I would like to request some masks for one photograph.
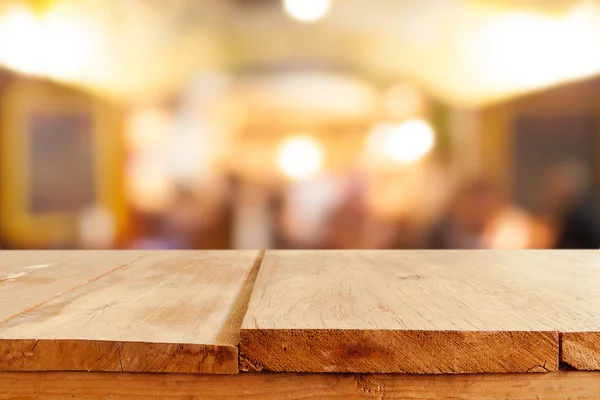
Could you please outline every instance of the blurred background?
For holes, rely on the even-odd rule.
[[[600,2],[589,0],[0,0],[0,245],[1,249],[144,248],[236,249],[269,248],[600,248],[600,230],[597,213],[600,176]]]

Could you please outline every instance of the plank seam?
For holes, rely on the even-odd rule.
[[[239,334],[241,330],[241,326],[246,315],[256,279],[265,254],[265,250],[259,250],[259,251],[247,276],[238,295],[235,300],[232,310],[228,316],[228,320],[231,320],[235,325],[235,331],[238,332],[237,342],[235,348],[238,354],[238,373],[239,371],[239,347],[240,339]],[[217,341],[224,340],[224,337],[228,335],[230,328],[224,326],[217,336]]]
[[[242,287],[238,294],[233,304],[232,310],[228,316],[228,320],[234,320],[236,317],[236,313],[239,320],[235,323],[237,332],[240,332],[242,323],[248,308],[251,295],[252,294],[257,275],[264,256],[265,250],[260,250],[258,253],[248,274],[242,285]],[[217,341],[222,341],[230,329],[224,326],[217,336]],[[239,353],[239,337],[236,345]]]
[[[562,332],[559,332],[559,340],[558,344],[559,348],[559,365],[561,370],[570,371],[579,371],[581,370],[568,362],[564,360],[563,350],[563,346],[564,338],[566,332]],[[586,371],[584,368],[582,371]]]

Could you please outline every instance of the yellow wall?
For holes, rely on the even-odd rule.
[[[92,128],[96,202],[111,211],[116,223],[117,235],[122,235],[126,227],[126,211],[123,187],[124,153],[122,142],[122,120],[119,110],[109,104],[81,92],[42,80],[14,77],[1,95],[0,119],[0,232],[11,247],[22,248],[40,248],[56,245],[75,247],[77,242],[77,214],[62,212],[32,214],[29,202],[31,188],[29,176],[30,165],[29,134],[28,119],[32,112],[57,113],[69,111],[90,115],[93,122]]]

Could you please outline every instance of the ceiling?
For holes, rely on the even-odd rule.
[[[600,56],[595,54],[600,42],[600,6],[596,1],[526,0],[334,0],[330,15],[315,24],[298,23],[287,17],[276,0],[76,0],[33,1],[7,2],[3,4],[27,3],[41,14],[60,9],[60,18],[69,23],[76,21],[82,34],[71,35],[65,46],[65,59],[79,55],[81,59],[77,70],[59,78],[88,86],[126,101],[145,101],[169,97],[196,75],[204,71],[224,71],[231,74],[271,76],[281,71],[341,71],[362,77],[382,87],[399,80],[412,80],[441,100],[460,105],[478,106],[553,84],[596,74],[600,69]]]

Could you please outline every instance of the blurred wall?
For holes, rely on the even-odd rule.
[[[5,74],[4,84],[0,89],[0,243],[3,248],[75,248],[114,247],[125,233],[127,215],[123,190],[123,148],[122,115],[119,108],[107,101],[74,88],[43,79],[12,74]]]
[[[578,161],[588,168],[590,174],[594,179],[594,186],[599,188],[600,166],[595,160],[600,149],[600,78],[592,78],[558,86],[490,106],[480,111],[479,128],[482,170],[497,178],[507,193],[514,199],[528,197],[523,192],[527,190],[527,184],[524,180],[531,180],[530,185],[537,188],[545,171],[557,164],[568,161]],[[526,160],[528,152],[532,160]],[[532,167],[536,172],[532,174]]]

